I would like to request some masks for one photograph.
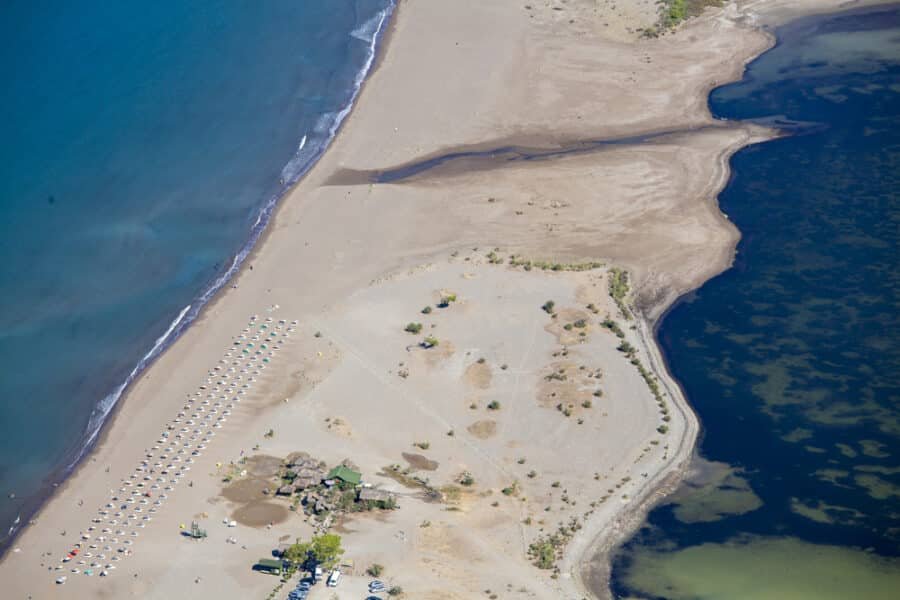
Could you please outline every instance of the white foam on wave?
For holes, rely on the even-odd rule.
[[[370,20],[364,27],[370,22],[376,23],[370,38],[363,39],[369,44],[368,55],[364,66],[357,74],[354,81],[354,90],[348,103],[337,115],[329,131],[329,138],[333,138],[343,121],[350,112],[361,89],[362,84],[369,72],[374,61],[379,36],[383,29],[384,24],[393,11],[394,5],[392,2],[390,5]]]
[[[377,14],[367,21],[355,29],[350,34],[351,36],[364,42],[369,43],[373,42],[381,27],[383,20],[383,10],[382,13]]]
[[[327,112],[320,115],[317,119],[313,127],[313,133],[321,135],[326,135],[329,131],[332,123],[337,114],[336,112]]]
[[[119,386],[100,401],[91,414],[86,432],[86,440],[66,471],[71,471],[93,445],[108,416],[126,389],[144,369],[178,338],[197,317],[202,309],[236,274],[262,234],[286,188],[296,182],[322,154],[351,110],[374,61],[378,40],[385,24],[393,12],[394,6],[393,0],[387,7],[351,33],[353,37],[367,43],[369,47],[366,62],[354,78],[354,89],[348,102],[340,111],[326,113],[320,116],[314,128],[314,134],[327,134],[321,144],[314,144],[304,153],[309,136],[304,135],[294,156],[283,169],[284,185],[262,205],[250,230],[249,240],[232,259],[230,266],[195,301],[183,308],[179,314]]]
[[[146,353],[129,374],[123,383],[116,387],[112,392],[102,399],[94,409],[89,420],[87,428],[87,439],[81,450],[68,467],[70,470],[81,459],[86,451],[93,443],[107,417],[118,401],[126,387],[132,382],[148,363],[158,356],[165,348],[171,338],[187,325],[186,317],[193,306],[189,304],[181,310],[179,314],[170,324],[165,333],[158,337],[150,351]]]
[[[306,172],[317,157],[316,149],[312,148],[304,152],[307,142],[307,135],[304,135],[295,154],[284,166],[281,171],[281,181],[282,185],[290,185]],[[255,225],[259,222],[259,216]]]

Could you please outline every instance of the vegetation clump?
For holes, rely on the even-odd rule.
[[[662,12],[661,23],[664,27],[672,28],[687,18],[687,0],[665,0]]]
[[[630,320],[632,317],[631,313],[625,304],[625,299],[629,291],[629,284],[627,271],[612,267],[609,271],[609,295],[615,301],[623,316],[626,320]]]
[[[441,298],[441,301],[436,305],[440,308],[446,308],[452,303],[457,301],[457,297],[456,294],[449,294]]]
[[[617,322],[607,317],[602,323],[602,326],[612,331],[615,335],[621,339],[625,339],[625,334]]]
[[[341,537],[336,534],[326,533],[315,537],[308,542],[301,542],[299,539],[285,550],[283,558],[293,565],[304,566],[311,562],[329,568],[335,566],[345,550],[341,547]]]
[[[416,334],[420,333],[423,327],[422,323],[415,322],[411,322],[406,325],[404,330],[409,333]]]
[[[515,267],[523,267],[527,272],[535,268],[539,270],[580,272],[597,269],[604,267],[604,263],[596,261],[590,261],[575,263],[563,263],[544,261],[536,261],[522,258],[515,255],[511,255],[508,260],[508,264]]]
[[[549,570],[556,569],[556,563],[562,555],[565,547],[571,538],[582,526],[576,517],[572,517],[568,525],[561,525],[556,532],[540,537],[529,545],[528,554],[534,565],[541,569]]]
[[[617,348],[617,350],[621,352],[627,356],[627,357],[631,358],[637,353],[637,349],[626,340],[621,342]]]

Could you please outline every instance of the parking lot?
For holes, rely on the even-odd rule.
[[[327,577],[310,587],[306,600],[331,600],[335,598],[342,600],[364,600],[372,596],[384,599],[388,598],[386,591],[379,593],[369,593],[368,588],[368,583],[374,580],[370,576],[351,576],[343,575],[338,587],[327,587],[326,582]],[[282,598],[295,598],[289,595],[297,586],[299,579],[291,579],[291,586],[286,586]],[[383,580],[386,588],[390,587],[387,581]],[[303,595],[297,595],[297,600],[303,599]]]

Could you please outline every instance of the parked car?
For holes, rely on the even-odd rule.
[[[330,574],[326,583],[327,587],[337,587],[340,582],[341,578],[341,573],[339,569],[334,569]]]

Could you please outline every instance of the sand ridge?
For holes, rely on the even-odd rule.
[[[605,591],[604,553],[632,528],[687,465],[696,432],[695,419],[665,370],[651,336],[652,323],[674,298],[729,266],[738,233],[716,207],[715,196],[728,179],[727,160],[739,147],[771,137],[763,127],[713,122],[705,103],[709,88],[740,76],[746,62],[773,43],[759,28],[769,4],[781,12],[789,2],[737,2],[707,14],[658,39],[644,40],[635,32],[653,15],[646,2],[561,2],[563,10],[514,2],[409,2],[401,3],[380,63],[327,154],[284,201],[264,240],[229,290],[133,386],[95,453],[44,508],[0,565],[0,579],[11,598],[141,598],[266,596],[276,582],[249,569],[279,542],[313,534],[316,526],[294,510],[270,529],[253,515],[232,529],[225,524],[241,508],[221,495],[226,485],[216,467],[258,452],[278,458],[303,450],[333,465],[351,457],[369,481],[397,493],[400,509],[382,515],[356,515],[345,524],[345,546],[358,565],[380,562],[389,568],[385,577],[417,598],[469,598],[489,588],[501,598],[577,598]],[[140,551],[110,578],[81,577],[56,588],[49,570],[67,544],[60,531],[76,531],[142,456],[249,316],[263,307],[299,320],[297,343],[272,366],[249,407],[223,424],[214,453],[201,455],[192,468],[194,486],[183,487],[140,538]],[[331,175],[342,170],[385,169],[453,148],[509,140],[546,148],[561,140],[605,139],[678,129],[677,135],[549,160],[492,165],[489,169],[438,171],[392,184],[330,184]],[[509,266],[510,255],[561,264],[597,261],[627,268],[635,285],[629,300],[638,317],[628,324],[606,293],[605,267],[574,273]],[[420,473],[441,499],[380,474],[386,466],[405,463],[404,452],[438,464]],[[665,414],[604,320],[607,314],[622,326],[624,336],[659,383],[669,412]],[[528,546],[563,528],[558,580],[533,565]],[[198,543],[182,538],[179,525],[201,514],[210,537]],[[426,349],[403,326],[419,320],[440,344]],[[365,581],[357,575],[338,588],[339,597],[360,597]],[[420,311],[450,291],[458,300],[427,315]],[[836,8],[837,2],[808,0],[802,10]],[[600,567],[583,577],[581,564],[597,554]],[[540,306],[550,298],[559,305],[557,321]],[[478,366],[470,384],[465,372],[482,357],[490,371]],[[583,337],[573,323],[587,313]],[[499,264],[487,256],[493,247],[501,247]],[[603,396],[584,396],[599,381]]]

